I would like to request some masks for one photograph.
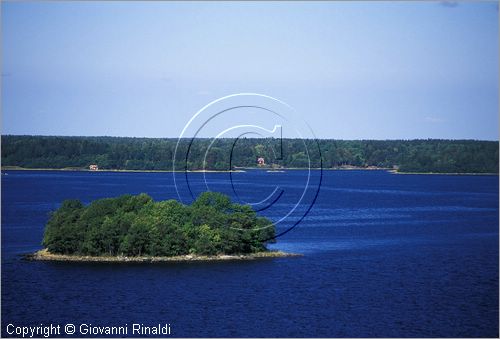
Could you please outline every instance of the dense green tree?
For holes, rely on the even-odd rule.
[[[84,230],[79,227],[78,221],[84,209],[83,204],[77,200],[66,200],[59,209],[52,214],[50,219],[46,226],[43,242],[43,244],[50,252],[66,254],[72,253],[76,250],[80,249],[81,244],[81,240],[84,235]]]
[[[87,206],[76,200],[65,200],[60,208],[53,213],[46,227],[43,244],[52,253],[87,255],[168,256],[191,254],[208,255],[222,254],[249,253],[266,250],[265,243],[274,237],[274,226],[270,220],[258,216],[251,207],[232,203],[227,196],[213,192],[204,192],[190,206],[184,205],[174,200],[155,202],[146,193],[135,196],[125,195],[119,197],[96,200]]]
[[[192,143],[187,139],[180,142],[178,152],[181,156],[175,161],[175,168],[180,171],[186,168],[186,155],[189,145],[189,152],[187,158],[187,170],[203,169],[229,170],[230,166],[256,167],[256,156],[263,156],[267,164],[288,167],[308,168],[310,160],[312,167],[319,167],[321,163],[320,150],[324,167],[331,168],[342,166],[364,166],[396,167],[403,172],[410,172],[473,173],[498,173],[498,141],[457,140],[317,140],[285,139],[281,141],[276,139],[217,139],[209,150],[212,139],[197,139]],[[173,156],[178,139],[95,137],[18,136],[17,136],[7,135],[1,137],[2,166],[18,166],[28,168],[86,168],[94,162],[103,169],[155,170],[170,170],[174,167]]]

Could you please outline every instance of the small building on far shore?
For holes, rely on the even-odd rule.
[[[263,166],[265,165],[265,161],[263,157],[259,157],[257,160],[258,166]]]
[[[98,168],[97,164],[92,164],[89,166],[89,170],[92,171],[97,171],[98,169]]]

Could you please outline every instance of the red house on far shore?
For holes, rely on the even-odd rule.
[[[93,171],[97,171],[98,170],[98,166],[96,164],[92,164],[89,166],[89,170]]]

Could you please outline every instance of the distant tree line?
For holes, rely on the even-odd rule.
[[[270,220],[258,216],[250,206],[232,203],[228,197],[219,193],[204,192],[190,205],[184,205],[175,200],[154,202],[147,194],[141,194],[136,196],[126,195],[118,197],[97,200],[85,207],[79,200],[67,200],[53,213],[45,228],[43,244],[51,253],[100,256],[100,255],[153,256],[170,256],[192,254],[204,255],[227,254],[242,254],[266,251],[265,242],[274,237],[275,228]]]
[[[480,173],[498,173],[499,155],[499,144],[495,141],[457,140],[319,140],[318,144],[313,140],[287,139],[218,139],[206,154],[206,150],[212,141],[208,139],[197,139],[192,144],[187,140],[182,140],[179,146],[180,157],[175,160],[176,169],[181,170],[186,167],[191,170],[201,169],[226,170],[236,167],[255,167],[257,157],[263,157],[269,165],[292,168],[305,168],[309,166],[319,167],[322,159],[323,168],[332,168],[344,166],[397,168],[403,172]],[[18,166],[28,168],[87,168],[91,164],[96,164],[102,169],[159,170],[171,170],[173,166],[173,157],[177,139],[113,137],[67,137],[45,136],[19,136],[7,135],[2,137],[2,166]]]

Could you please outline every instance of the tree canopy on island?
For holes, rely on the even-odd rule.
[[[6,136],[2,136],[2,166],[18,166],[28,168],[87,168],[91,164],[96,164],[102,169],[147,170],[173,170],[173,154],[178,139],[105,137]],[[395,167],[402,172],[473,173],[498,173],[499,157],[499,145],[497,141],[455,140],[318,140],[324,169],[345,166],[356,166],[360,167],[373,166],[389,168]],[[304,141],[311,151],[318,148],[315,140],[283,139],[281,145],[278,139],[249,139],[242,138],[235,144],[235,139],[220,139],[216,141],[207,156],[204,165],[204,151],[210,143],[212,139],[199,139],[190,146],[190,154],[187,165],[190,170],[201,169],[229,170],[230,166],[255,167],[257,157],[264,157],[266,162],[289,168],[307,168],[309,163],[304,147]],[[319,151],[310,152],[312,167],[320,167]],[[189,140],[183,140],[180,144],[180,154],[188,149]],[[275,159],[274,151],[282,147],[282,159]],[[184,162],[178,161],[175,169],[184,170]]]
[[[43,244],[51,253],[98,256],[102,255],[147,256],[172,256],[192,254],[203,255],[255,253],[266,250],[265,243],[275,236],[275,228],[270,220],[258,216],[250,206],[232,203],[228,197],[222,194],[213,192],[204,192],[190,205],[184,205],[175,200],[154,202],[151,197],[143,193],[137,196],[125,195],[115,198],[98,199],[85,207],[79,200],[67,200],[53,213],[45,228]]]

